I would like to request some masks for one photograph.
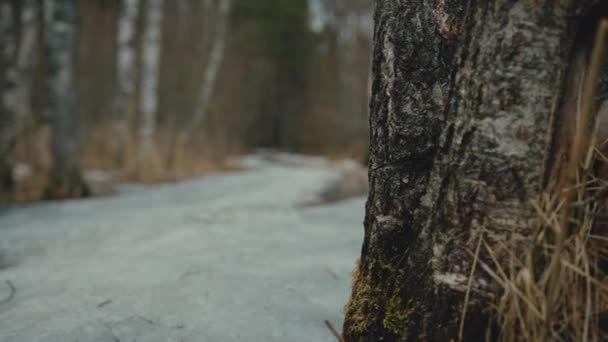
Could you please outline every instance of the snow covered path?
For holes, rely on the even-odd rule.
[[[152,187],[129,187],[117,196],[80,201],[45,204],[11,210],[0,214],[0,246],[16,258],[16,265],[0,271],[0,300],[10,293],[5,281],[10,280],[18,290],[10,303],[0,304],[0,341],[88,342],[249,341],[336,341],[323,322],[328,319],[339,328],[342,320],[341,310],[349,295],[351,270],[360,251],[364,198],[358,198],[323,206],[300,206],[312,200],[328,181],[337,176],[337,171],[320,163],[298,166],[252,159],[249,164],[255,165],[246,171],[216,175],[175,184]]]

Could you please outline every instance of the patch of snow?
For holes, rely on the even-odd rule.
[[[336,341],[323,322],[327,319],[339,328],[343,319],[341,311],[350,293],[350,274],[360,250],[363,232],[364,198],[358,197],[330,205],[300,207],[302,200],[318,193],[328,181],[338,176],[340,170],[315,158],[282,155],[276,160],[249,155],[241,160],[257,165],[242,172],[212,175],[199,179],[158,186],[122,186],[117,196],[78,201],[53,202],[13,209],[0,216],[0,234],[3,246],[19,257],[17,265],[0,271],[0,284],[9,279],[18,290],[12,301],[0,307],[0,341],[170,341]]]

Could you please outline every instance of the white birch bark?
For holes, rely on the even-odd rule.
[[[128,124],[129,120],[134,114],[135,107],[136,73],[136,25],[139,12],[140,0],[121,0],[120,15],[118,23],[118,31],[117,36],[118,45],[117,54],[117,82],[116,105],[116,122],[115,120],[117,138],[115,155],[118,166],[122,165],[124,161],[124,154],[128,143],[129,133]]]
[[[162,32],[163,8],[164,0],[148,0],[145,12],[145,24],[142,41],[142,58],[140,106],[141,117],[140,119],[139,142],[139,169],[141,170],[144,166],[155,158],[156,150],[154,139],[156,128],[156,116],[158,108],[158,87],[160,67]]]
[[[51,146],[54,165],[46,197],[76,197],[88,194],[82,178],[79,159],[79,128],[76,99],[77,89],[74,76],[77,35],[77,9],[75,0],[46,0],[45,5],[49,11],[46,16],[48,20],[46,42],[47,46],[48,70],[47,78],[49,94],[49,108],[51,117],[52,139]]]
[[[198,103],[193,114],[191,122],[185,135],[187,141],[189,140],[193,131],[206,117],[218,74],[223,60],[226,43],[226,35],[230,11],[232,5],[231,0],[220,0],[217,11],[215,32],[209,57],[209,61],[205,69],[203,80]]]
[[[13,5],[10,1],[4,0],[0,0],[0,69],[3,73],[0,77],[1,84],[0,85],[0,190],[0,205],[10,200],[12,193],[12,187],[13,183],[12,172],[16,129],[15,125],[16,119],[16,85],[18,77],[18,72],[16,60],[17,44],[15,14]]]

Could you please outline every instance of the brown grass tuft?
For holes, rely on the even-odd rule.
[[[535,221],[530,234],[522,234],[517,231],[511,232],[509,241],[491,245],[481,237],[481,252],[485,258],[479,258],[477,253],[469,252],[474,258],[474,262],[499,285],[496,300],[489,303],[497,319],[500,340],[509,342],[520,341],[600,341],[608,339],[608,236],[608,222],[604,222],[608,216],[608,182],[606,178],[608,158],[595,148],[595,134],[590,140],[587,128],[595,118],[592,114],[595,88],[605,38],[608,31],[608,22],[604,20],[600,26],[583,92],[582,109],[577,115],[577,128],[570,153],[570,160],[555,191],[545,193],[530,202],[535,214]]]

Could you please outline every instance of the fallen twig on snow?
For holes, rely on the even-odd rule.
[[[338,342],[345,342],[345,341],[341,335],[335,328],[331,322],[327,320],[324,320],[325,325],[326,325],[331,332],[336,338]]]

